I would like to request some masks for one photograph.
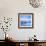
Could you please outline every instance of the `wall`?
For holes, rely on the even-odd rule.
[[[44,22],[45,26],[45,28],[44,31],[45,29],[44,33],[44,37],[46,40],[46,14],[45,17],[45,24]]]
[[[37,35],[37,39],[42,40],[46,40],[45,37],[45,33],[46,35],[45,30],[45,21],[46,9],[46,5],[42,7],[38,8],[35,8],[31,7],[28,0],[0,0],[0,18],[5,16],[8,17],[12,17],[13,18],[12,22],[13,20],[12,25],[10,29],[11,30],[6,33],[10,34],[8,35],[14,39],[19,40],[28,40],[30,36],[31,38],[35,33]],[[18,13],[34,13],[34,28],[32,29],[18,29]],[[5,38],[1,36],[0,36],[0,39],[4,38],[3,39]],[[2,32],[4,34],[1,30],[0,33],[2,36]]]

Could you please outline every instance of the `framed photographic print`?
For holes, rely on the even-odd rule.
[[[34,24],[33,20],[34,16],[33,18],[33,13],[19,13],[18,16],[18,28],[26,28],[24,29],[28,28],[26,29],[30,28],[33,28],[33,22]]]

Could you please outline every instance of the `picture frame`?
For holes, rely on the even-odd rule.
[[[30,29],[34,27],[33,22],[34,24],[34,14],[32,13],[18,13],[18,28],[20,29],[24,28],[22,29],[26,29],[30,28]]]

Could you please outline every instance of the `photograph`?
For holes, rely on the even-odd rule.
[[[18,16],[18,28],[33,28],[33,13],[19,13]]]

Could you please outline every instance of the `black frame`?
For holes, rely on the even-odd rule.
[[[34,27],[34,14],[32,13],[18,13],[18,28],[20,29],[24,28],[22,29],[26,29],[30,28],[30,29]],[[21,14],[26,15],[27,14],[28,15],[32,15],[32,27],[21,27],[20,24],[20,15],[23,15]]]

